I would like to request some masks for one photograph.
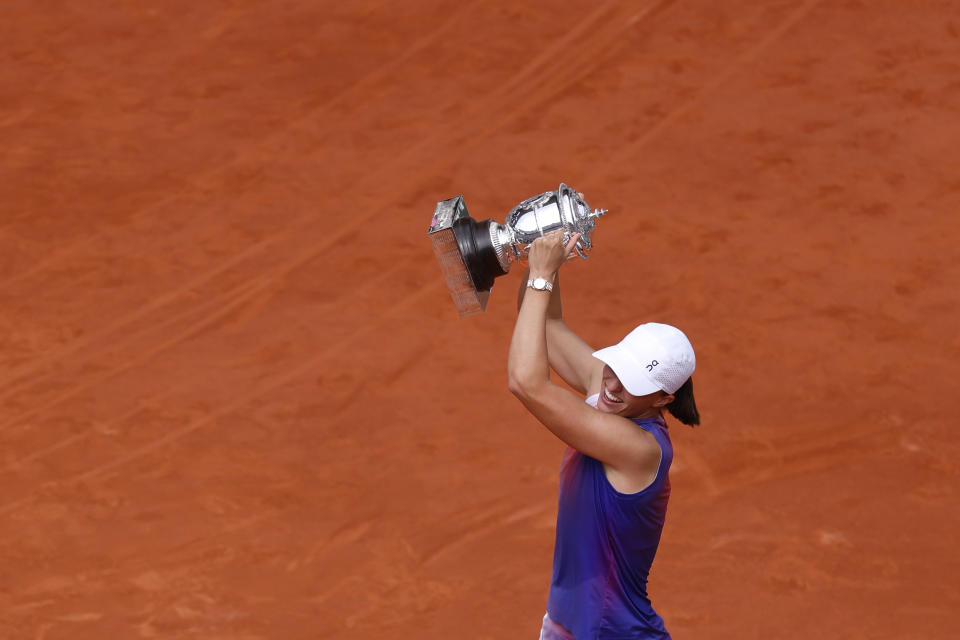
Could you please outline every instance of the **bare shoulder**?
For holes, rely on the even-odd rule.
[[[637,433],[636,444],[633,448],[634,455],[628,463],[622,463],[616,466],[607,463],[603,463],[605,474],[612,487],[619,492],[626,494],[638,493],[651,485],[656,479],[662,457],[662,451],[660,445],[651,433],[637,426],[630,420],[622,418],[633,425]]]

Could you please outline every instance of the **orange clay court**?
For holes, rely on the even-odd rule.
[[[463,193],[473,217],[501,220],[517,202],[567,182],[610,213],[598,222],[592,259],[563,267],[566,321],[596,347],[616,342],[639,321],[658,320],[682,326],[698,350],[697,389],[704,424],[695,431],[670,421],[676,453],[670,510],[650,584],[651,598],[676,640],[960,638],[960,435],[960,5],[956,2],[832,1],[466,2],[116,2],[11,4],[0,25],[0,638],[39,640],[129,639],[536,639],[549,583],[561,444],[531,418],[506,389],[506,356],[515,310],[516,273],[497,281],[486,314],[458,320],[425,232],[436,201]]]

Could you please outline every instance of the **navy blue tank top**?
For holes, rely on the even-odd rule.
[[[551,619],[570,631],[576,640],[611,640],[670,639],[663,622],[653,609],[646,590],[648,574],[658,546],[665,517],[670,490],[668,472],[672,461],[673,451],[666,425],[662,418],[635,420],[638,426],[654,436],[661,449],[661,459],[654,483],[637,493],[625,494],[616,491],[608,481],[601,462],[570,448],[566,450],[561,467],[556,537],[552,580],[546,610]]]

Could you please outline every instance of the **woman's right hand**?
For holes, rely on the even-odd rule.
[[[581,234],[574,233],[565,245],[563,241],[563,232],[559,230],[538,238],[531,244],[528,256],[530,278],[542,277],[552,281],[556,273],[563,264],[569,260]]]

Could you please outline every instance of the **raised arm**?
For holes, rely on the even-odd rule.
[[[610,469],[630,479],[631,483],[638,479],[649,478],[651,471],[655,474],[659,462],[660,450],[654,439],[628,419],[593,409],[570,392],[553,384],[549,378],[546,329],[551,292],[531,290],[524,296],[513,333],[508,360],[509,388],[532,414],[559,438],[578,451],[601,461]],[[556,271],[563,258],[565,249],[559,237],[546,236],[537,240],[531,250],[531,275],[554,281]]]
[[[548,361],[551,368],[569,385],[576,390],[586,395],[597,390],[602,373],[602,363],[591,356],[594,349],[564,323],[562,316],[562,306],[559,273],[554,276],[554,289],[550,296],[546,314],[546,333]],[[519,286],[517,306],[519,314],[527,289],[527,283],[530,276],[529,267],[523,275]]]

